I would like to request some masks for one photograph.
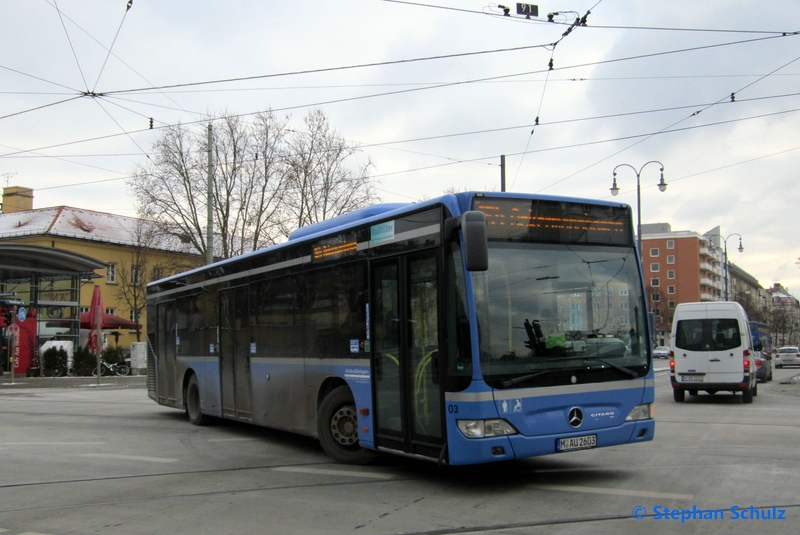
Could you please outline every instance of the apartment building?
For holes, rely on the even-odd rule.
[[[653,321],[655,342],[661,345],[667,345],[672,325],[672,318],[677,304],[685,302],[712,301],[722,300],[724,293],[724,267],[723,256],[718,248],[714,247],[710,239],[694,231],[672,231],[668,223],[642,225],[642,258],[649,306]]]

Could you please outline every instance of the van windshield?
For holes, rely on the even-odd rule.
[[[677,348],[689,351],[721,351],[733,349],[741,346],[741,337],[738,320],[734,318],[716,318],[714,319],[697,319],[679,320],[676,329],[675,344]]]

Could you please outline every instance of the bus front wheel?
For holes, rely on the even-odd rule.
[[[317,423],[319,439],[325,452],[335,461],[348,464],[364,464],[368,462],[374,457],[374,453],[361,447],[358,442],[358,425],[356,408],[352,394],[347,386],[340,386],[329,393],[320,404]]]
[[[210,423],[210,417],[201,412],[200,391],[198,381],[196,375],[193,374],[188,382],[185,395],[185,401],[186,413],[189,420],[193,425],[201,426]]]

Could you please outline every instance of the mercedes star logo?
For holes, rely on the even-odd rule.
[[[581,427],[583,420],[583,415],[582,411],[578,408],[574,408],[569,411],[568,417],[568,422],[571,427],[576,428]]]

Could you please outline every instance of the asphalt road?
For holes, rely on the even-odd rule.
[[[800,383],[778,384],[800,370],[775,370],[775,382],[759,385],[759,394],[750,406],[730,394],[690,396],[684,403],[673,403],[667,373],[657,373],[656,439],[650,443],[576,452],[502,464],[452,468],[387,456],[366,467],[332,464],[315,440],[232,422],[199,428],[190,425],[181,412],[156,405],[146,395],[143,378],[115,378],[99,387],[66,378],[7,384],[8,375],[0,379],[0,533],[11,535],[110,534],[296,534],[433,534],[468,533],[491,534],[745,533],[796,534],[800,517],[800,399],[794,394]],[[784,515],[784,520],[761,518]]]

